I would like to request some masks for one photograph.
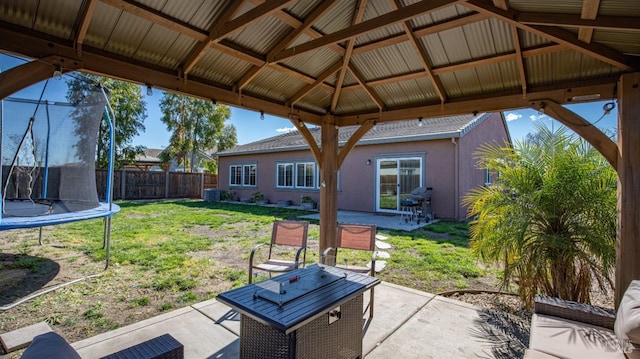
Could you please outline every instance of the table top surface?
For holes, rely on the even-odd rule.
[[[265,281],[252,284],[219,294],[217,300],[228,305],[242,314],[288,334],[310,320],[361,294],[379,283],[380,279],[317,263],[307,267],[286,273]]]

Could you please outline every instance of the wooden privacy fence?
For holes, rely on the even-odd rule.
[[[217,175],[206,173],[190,173],[155,171],[154,172],[131,170],[114,170],[113,193],[113,198],[117,200],[159,199],[178,198],[203,198],[204,189],[217,188]],[[107,170],[96,170],[96,180],[98,192],[101,199],[105,198]]]

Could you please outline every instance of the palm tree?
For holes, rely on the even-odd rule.
[[[518,293],[525,305],[530,306],[536,292],[565,299],[589,303],[592,283],[597,283],[601,290],[613,287],[612,276],[615,260],[615,246],[617,221],[616,174],[600,154],[584,141],[569,134],[564,126],[556,131],[538,125],[536,134],[511,147],[484,146],[478,153],[481,165],[497,176],[494,185],[475,189],[466,196],[464,201],[474,219],[471,224],[471,247],[482,259],[500,262],[503,268],[502,284],[509,289],[516,281]]]

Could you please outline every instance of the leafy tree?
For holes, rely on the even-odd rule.
[[[220,150],[232,147],[237,143],[236,129],[232,124],[225,125],[225,121],[230,118],[231,112],[229,106],[212,104],[212,102],[176,94],[165,93],[160,103],[160,107],[163,113],[162,121],[172,133],[169,146],[161,153],[161,159],[166,162],[174,158],[192,173],[197,166],[203,164],[198,162],[204,159],[203,155],[206,151],[216,149]],[[218,168],[212,160],[206,160],[205,167],[212,169]]]
[[[136,155],[143,152],[144,146],[133,146],[132,142],[139,132],[145,130],[144,121],[147,117],[146,104],[142,97],[142,91],[138,85],[131,83],[95,75],[85,75],[85,77],[75,77],[68,81],[67,99],[75,104],[93,93],[97,82],[101,83],[110,93],[109,102],[115,114],[115,119],[111,119],[115,124],[115,160],[114,167],[120,168],[126,163],[134,161]],[[106,168],[109,157],[109,128],[105,113],[100,124],[97,147],[97,167]]]
[[[474,219],[471,224],[472,250],[484,259],[501,262],[504,270],[502,284],[508,288],[513,280],[517,282],[519,295],[526,305],[531,305],[535,294],[540,293],[565,299],[589,303],[593,281],[603,290],[614,285],[611,278],[615,261],[615,244],[617,219],[616,174],[600,154],[584,141],[568,134],[567,129],[563,127],[556,131],[540,125],[536,136],[515,144],[515,148],[490,146],[483,147],[479,152],[481,166],[488,169],[498,177],[493,186],[474,189],[465,198],[464,203],[469,205],[470,214]]]

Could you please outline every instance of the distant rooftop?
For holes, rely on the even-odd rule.
[[[483,114],[476,116],[470,114],[447,117],[417,119],[404,121],[379,123],[372,129],[366,133],[357,145],[367,145],[383,143],[387,143],[432,140],[446,138],[456,138],[461,137],[467,132],[492,114]],[[237,146],[231,149],[215,153],[219,156],[229,156],[243,154],[302,150],[310,147],[298,131],[292,131],[287,133],[246,144]],[[357,130],[358,125],[339,128],[339,144],[344,145],[353,133]],[[320,143],[321,131],[320,127],[310,127],[309,129],[317,143]]]

